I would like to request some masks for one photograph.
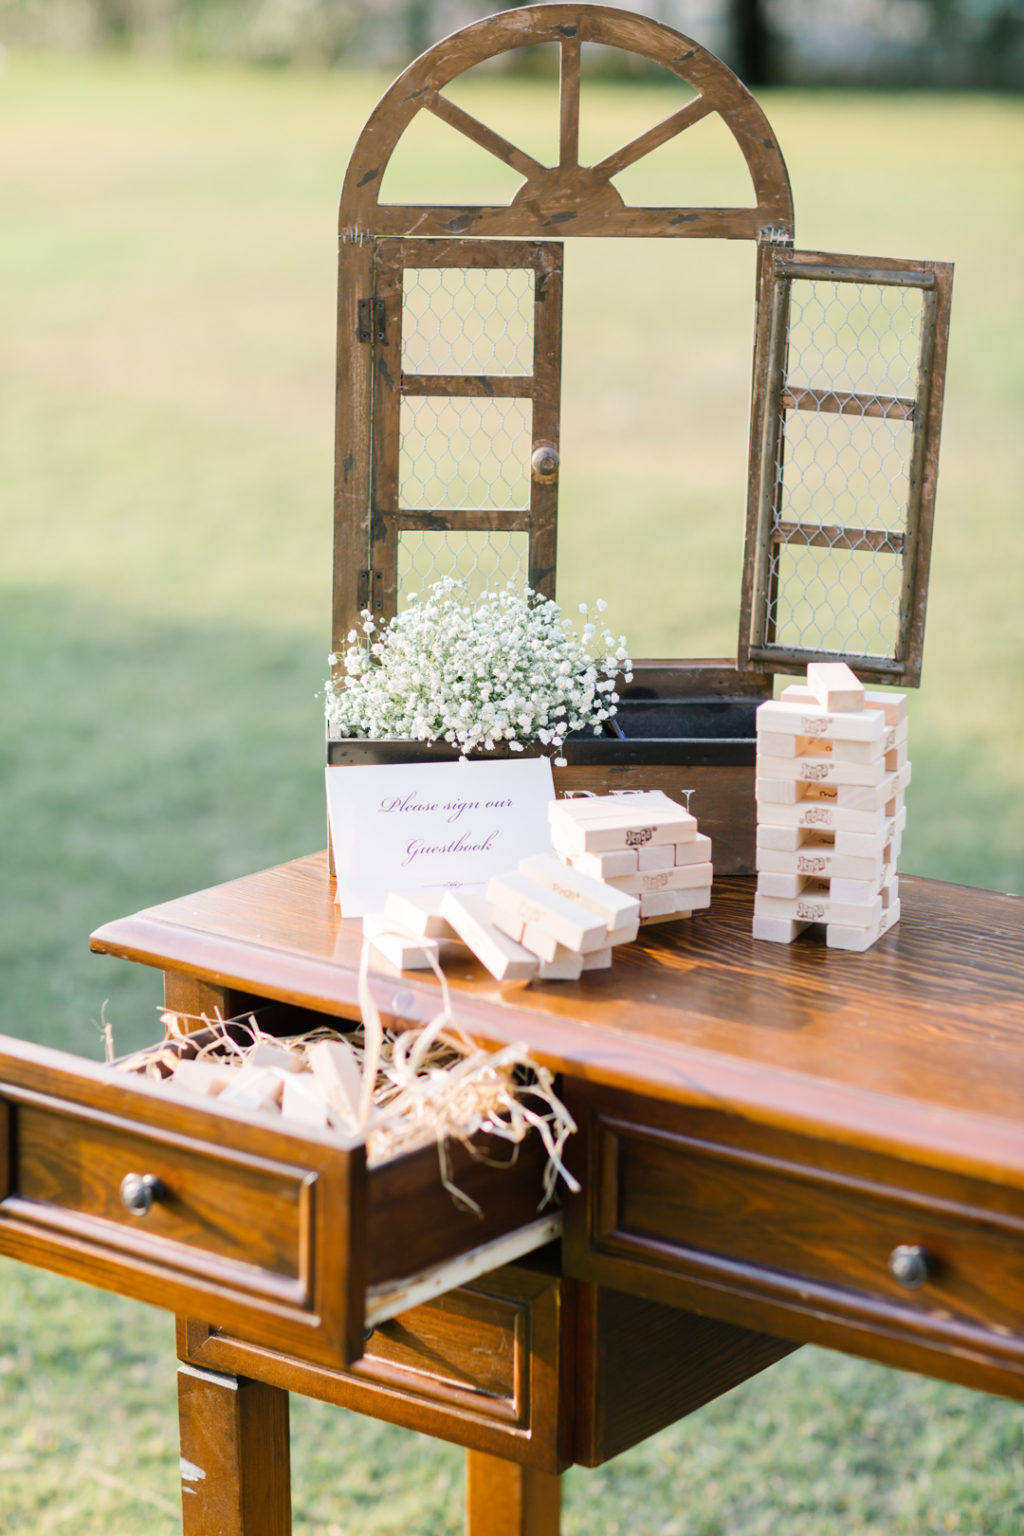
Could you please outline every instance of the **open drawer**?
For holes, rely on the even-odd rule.
[[[362,1141],[292,1128],[264,1117],[169,1091],[159,1083],[0,1035],[0,1253],[226,1328],[238,1337],[338,1368],[361,1357],[367,1328],[540,1246],[560,1231],[558,1213],[539,1214],[545,1155],[538,1136],[523,1142],[513,1163],[506,1143],[484,1158],[448,1143],[449,1180],[479,1205],[482,1216],[458,1206],[442,1182],[437,1146],[426,1146],[368,1169]]]

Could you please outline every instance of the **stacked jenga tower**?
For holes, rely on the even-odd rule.
[[[755,938],[788,943],[812,923],[825,924],[827,945],[862,952],[898,921],[900,911],[896,865],[905,820],[904,793],[910,779],[905,695],[868,693],[845,663],[809,664],[806,686],[787,687],[779,700],[764,703],[757,710],[757,888],[752,929]]]
[[[709,905],[713,873],[710,838],[699,832],[696,818],[661,790],[557,800],[548,804],[552,844],[562,860],[574,871],[600,881],[617,892],[639,899],[640,925],[679,919]]]

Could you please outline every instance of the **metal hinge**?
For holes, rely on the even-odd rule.
[[[359,571],[358,578],[358,606],[361,611],[368,609],[372,611],[379,611],[384,607],[381,594],[382,588],[382,572],[376,570],[364,569]]]
[[[358,300],[358,313],[357,340],[362,343],[384,342],[385,338],[385,307],[384,300],[378,298]]]

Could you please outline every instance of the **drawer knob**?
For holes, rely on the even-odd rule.
[[[891,1273],[898,1283],[909,1289],[915,1289],[921,1286],[928,1277],[931,1269],[931,1261],[927,1250],[919,1245],[898,1245],[890,1254],[888,1266]]]
[[[123,1179],[120,1186],[120,1193],[122,1201],[127,1210],[136,1216],[143,1216],[148,1213],[154,1203],[163,1197],[165,1190],[160,1180],[152,1175],[139,1175],[135,1173],[128,1173]]]

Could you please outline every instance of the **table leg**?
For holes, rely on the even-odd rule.
[[[467,1455],[467,1513],[466,1536],[560,1536],[560,1477],[554,1473],[545,1472],[478,1451],[468,1450]]]
[[[183,1364],[178,1372],[183,1521],[183,1536],[291,1536],[291,1513],[288,1392],[250,1379],[225,1375]]]

